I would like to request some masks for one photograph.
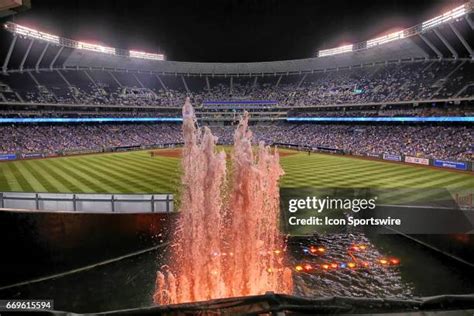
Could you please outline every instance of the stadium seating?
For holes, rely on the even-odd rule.
[[[198,107],[205,101],[221,101],[270,100],[287,111],[287,115],[296,117],[415,116],[473,116],[474,110],[471,101],[454,102],[457,97],[468,98],[474,93],[474,62],[465,60],[431,60],[414,62],[394,63],[303,74],[227,77],[223,76],[167,75],[147,73],[115,72],[104,70],[60,70],[33,72],[17,72],[0,75],[0,97],[6,103],[0,112],[0,117],[9,118],[40,117],[180,117],[180,108],[188,95]],[[311,124],[268,123],[253,126],[255,143],[262,140],[269,144],[282,143],[313,147],[324,146],[355,154],[374,154],[387,153],[411,155],[430,158],[461,160],[472,160],[474,130],[470,125],[428,124],[421,125]],[[175,124],[78,124],[0,125],[1,142],[0,152],[56,152],[80,150],[96,150],[124,146],[150,146],[181,142],[180,126]],[[242,112],[243,107],[203,104],[209,110],[200,114],[219,117],[221,111],[231,111],[234,116]],[[222,145],[233,142],[233,127],[212,127]],[[261,107],[263,114],[272,107],[255,104],[252,111]],[[93,106],[79,109],[73,108],[76,103]],[[31,103],[30,107],[17,108],[15,104],[20,104]],[[34,108],[35,104],[53,104],[39,109]],[[397,104],[398,101],[413,101],[408,104]]]
[[[472,97],[474,82],[474,62],[466,60],[442,60],[395,63],[321,72],[303,75],[296,74],[234,77],[139,74],[101,70],[62,70],[0,74],[0,84],[8,87],[20,96],[12,99],[12,93],[0,93],[11,101],[41,103],[90,104],[145,106],[178,107],[182,105],[186,96],[190,96],[197,106],[204,100],[228,100],[237,99],[260,100],[277,100],[281,106],[297,107],[337,104],[382,103],[405,101],[425,101],[461,97]],[[145,96],[128,95],[123,92],[132,88],[148,89],[150,93]]]

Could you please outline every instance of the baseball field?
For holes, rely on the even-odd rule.
[[[165,149],[156,151],[153,157],[146,151],[98,154],[5,162],[0,163],[0,191],[51,192],[100,193],[176,193],[179,186],[179,158],[180,154],[179,149]],[[281,163],[286,173],[281,182],[281,186],[289,188],[297,187],[364,188],[427,188],[470,189],[474,188],[474,177],[472,173],[463,173],[411,165],[400,164],[321,154],[314,154],[285,150],[281,150]]]

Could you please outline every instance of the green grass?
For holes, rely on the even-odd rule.
[[[0,191],[103,193],[143,193],[147,192],[166,193],[176,193],[179,186],[179,159],[164,157],[150,157],[147,151],[78,156],[33,160],[24,160],[0,163]],[[281,185],[288,188],[297,187],[407,188],[423,188],[474,189],[474,175],[465,174],[414,166],[328,155],[299,153],[280,158],[286,174],[281,181]]]

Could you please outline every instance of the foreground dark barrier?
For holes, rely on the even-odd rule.
[[[323,297],[315,299],[311,299],[268,292],[264,295],[219,299],[209,301],[174,305],[149,307],[145,308],[98,313],[97,315],[208,315],[257,315],[261,314],[272,315],[294,315],[337,314],[341,313],[346,314],[371,315],[390,315],[394,313],[402,313],[413,312],[409,315],[433,315],[429,312],[449,311],[460,312],[467,315],[474,310],[474,295],[451,295],[422,298],[410,300],[386,299],[373,299],[342,297]],[[60,311],[52,315],[63,315]]]
[[[133,214],[117,213],[113,214],[99,213],[90,214],[74,212],[54,212],[0,209],[0,248],[2,252],[0,266],[0,287],[34,278],[61,272],[123,255],[143,249],[166,241],[177,213],[153,213]]]

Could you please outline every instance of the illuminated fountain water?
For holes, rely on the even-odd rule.
[[[248,127],[248,113],[241,119],[234,136],[234,146],[230,161],[231,171],[227,176],[226,153],[216,149],[216,138],[206,126],[203,130],[197,128],[194,111],[188,98],[183,108],[183,124],[184,144],[182,162],[183,174],[179,225],[174,238],[172,254],[169,265],[163,267],[157,274],[154,298],[155,303],[163,305],[221,298],[262,294],[268,291],[283,293],[292,293],[292,270],[284,267],[284,240],[279,231],[279,195],[278,182],[283,173],[279,163],[279,154],[260,143],[257,150],[251,147],[252,134]]]

